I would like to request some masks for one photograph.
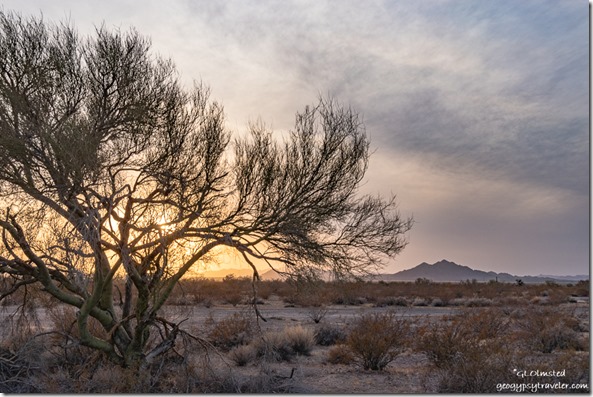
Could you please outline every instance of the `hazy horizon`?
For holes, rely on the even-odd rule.
[[[416,221],[404,252],[380,272],[391,273],[444,259],[478,270],[535,275],[568,275],[589,274],[590,251],[589,22],[589,3],[582,1],[451,1],[244,1],[127,1],[79,2],[73,1],[5,0],[2,10],[37,16],[53,22],[69,21],[85,36],[103,23],[109,28],[135,29],[152,40],[154,51],[173,60],[184,83],[201,80],[212,88],[212,97],[224,104],[228,130],[244,132],[250,120],[260,119],[277,131],[286,131],[293,126],[295,112],[316,101],[317,96],[329,94],[362,114],[374,153],[361,192],[397,196],[402,216],[413,215]]]
[[[467,266],[467,265],[443,258],[443,259],[431,263],[424,261],[403,269],[392,271],[385,269],[377,271],[376,274],[393,274],[405,270],[409,270],[425,263],[430,265],[434,265],[442,261],[452,262],[459,266],[470,267],[472,270],[488,272],[494,271],[496,273],[507,273],[517,277],[526,276],[550,276],[554,277],[575,276],[580,276],[589,275],[589,272],[579,273],[556,273],[552,274],[548,273],[533,273],[529,274],[525,273],[518,273],[498,271],[491,269]],[[247,276],[251,277],[252,273],[252,269],[247,265],[232,264],[227,267],[223,265],[214,265],[191,274],[190,276],[204,276],[207,278],[221,278],[228,274],[233,274],[238,277],[243,277]],[[260,275],[271,270],[267,265],[262,265],[257,267]],[[207,275],[213,273],[218,274],[217,276]]]

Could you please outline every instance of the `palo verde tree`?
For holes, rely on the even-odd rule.
[[[301,275],[316,269],[329,270],[338,275],[361,275],[403,250],[406,234],[413,222],[398,215],[394,201],[356,194],[367,167],[370,146],[358,114],[327,98],[297,114],[294,130],[279,140],[263,125],[251,125],[248,135],[234,140],[225,127],[222,106],[209,99],[208,89],[199,83],[189,90],[180,85],[173,63],[151,54],[149,41],[133,31],[125,33],[99,28],[91,38],[80,38],[71,26],[50,24],[40,20],[0,11],[0,200],[3,209],[0,218],[0,271],[12,287],[3,292],[2,299],[19,288],[34,283],[63,304],[76,307],[80,344],[99,350],[121,365],[147,365],[171,348],[179,332],[178,326],[162,317],[162,309],[175,285],[193,268],[210,260],[220,245],[235,250],[253,269],[255,280],[259,277],[253,260],[263,261],[287,273]],[[119,276],[126,280],[121,304],[114,301],[114,282]],[[88,324],[92,317],[106,331],[98,336]]]

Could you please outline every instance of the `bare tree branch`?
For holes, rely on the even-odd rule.
[[[13,278],[12,288],[0,298],[27,284],[40,283],[45,291],[59,300],[78,309],[77,322],[81,343],[103,352],[123,366],[141,365],[172,349],[180,329],[161,317],[161,310],[176,284],[195,267],[208,262],[217,246],[237,251],[253,272],[254,311],[263,319],[257,307],[257,282],[259,275],[253,259],[262,260],[275,270],[293,275],[312,275],[328,270],[338,277],[363,275],[401,252],[413,220],[400,217],[393,197],[389,200],[357,194],[369,162],[369,142],[360,115],[328,97],[296,114],[295,128],[281,141],[262,123],[250,125],[248,137],[232,139],[224,124],[223,106],[209,99],[209,89],[199,82],[191,89],[182,88],[172,61],[151,54],[150,41],[133,30],[126,32],[99,27],[91,37],[79,38],[74,28],[0,11],[0,204],[6,208],[6,217],[1,219],[0,272]],[[114,278],[121,276],[126,280],[121,313],[115,309]],[[160,341],[150,349],[149,329],[159,329]],[[99,321],[106,332],[97,335],[89,325],[92,317]]]

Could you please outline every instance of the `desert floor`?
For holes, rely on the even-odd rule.
[[[392,394],[407,393],[432,393],[443,391],[442,383],[449,373],[442,368],[438,368],[426,353],[409,344],[381,371],[364,370],[354,363],[330,363],[328,359],[330,352],[335,346],[322,346],[316,343],[308,354],[296,355],[286,360],[255,359],[240,367],[233,360],[229,351],[214,349],[197,350],[190,353],[193,368],[201,368],[210,373],[210,381],[224,383],[220,388],[222,392],[243,391],[349,394],[354,393]],[[327,325],[346,330],[353,326],[360,317],[366,314],[394,313],[398,318],[407,319],[415,325],[409,337],[415,339],[414,330],[430,324],[447,323],[456,316],[482,311],[486,308],[414,306],[404,307],[377,307],[371,304],[355,305],[330,305],[323,307],[300,307],[287,304],[278,296],[272,295],[257,306],[266,321],[257,320],[251,305],[235,305],[218,303],[207,307],[200,305],[171,305],[166,308],[167,317],[173,322],[183,322],[183,328],[193,335],[208,340],[208,333],[224,320],[236,316],[252,319],[255,332],[253,338],[275,331],[280,332],[288,328],[300,326],[313,332],[320,326]],[[551,309],[566,313],[577,320],[579,331],[576,335],[588,346],[589,318],[589,303],[587,297],[575,302],[554,305]],[[547,354],[536,352],[529,355],[534,368],[540,368],[537,363],[559,366],[567,356],[573,355],[588,360],[590,348],[574,349],[561,347]],[[36,332],[49,331],[55,324],[55,308],[41,308],[36,309]],[[511,318],[521,320],[521,316],[531,311],[550,308],[533,304],[528,306],[497,308]],[[0,320],[7,326],[11,324],[10,315],[17,306],[5,306],[0,309]],[[564,379],[534,379],[550,383],[557,380],[583,380],[583,375],[572,375]],[[500,383],[508,382],[514,378],[507,367],[502,373]],[[480,391],[496,392],[490,379],[490,385]],[[49,391],[69,392],[56,386],[48,387]],[[534,382],[533,377],[527,379],[516,379],[517,383]],[[589,373],[588,366],[575,370]],[[484,375],[471,373],[466,376],[475,377]],[[249,383],[247,390],[240,387]],[[461,376],[456,372],[450,376]],[[189,393],[196,389],[188,388]]]

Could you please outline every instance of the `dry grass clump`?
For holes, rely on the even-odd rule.
[[[354,355],[356,363],[366,370],[383,370],[403,349],[407,340],[410,327],[407,321],[390,312],[387,313],[363,315],[354,325],[350,332],[346,343]]]
[[[258,358],[263,358],[264,360],[289,361],[294,357],[294,353],[287,341],[282,331],[271,331],[265,333],[262,337],[255,340],[252,344]]]
[[[256,359],[257,353],[252,345],[239,345],[234,348],[229,352],[229,356],[234,363],[238,366],[244,366],[250,363]]]
[[[225,351],[229,350],[236,346],[241,345],[248,344],[252,338],[254,331],[254,325],[251,317],[244,314],[234,313],[234,314],[215,323],[209,334],[208,339],[213,345]]]
[[[298,355],[309,355],[311,351],[315,344],[315,337],[314,333],[311,329],[300,326],[292,326],[284,329],[283,334],[287,344],[294,353]]]
[[[286,327],[280,331],[274,331],[266,332],[261,338],[256,340],[252,345],[255,350],[257,357],[262,357],[266,359],[272,359],[278,361],[290,361],[295,355],[309,355],[315,344],[315,336],[313,330],[300,326]]]

